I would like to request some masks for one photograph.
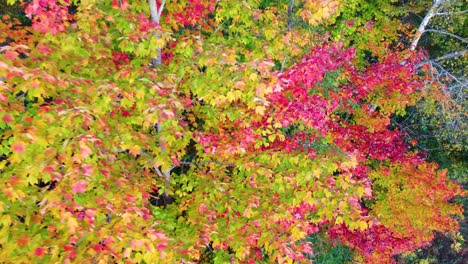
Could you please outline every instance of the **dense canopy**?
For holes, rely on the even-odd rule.
[[[408,27],[399,19],[405,12],[402,6],[385,1],[263,0],[164,0],[160,1],[32,0],[21,5],[28,20],[21,22],[11,15],[3,15],[0,24],[0,218],[0,260],[15,263],[199,263],[207,260],[216,263],[304,263],[318,261],[326,252],[325,247],[349,249],[348,258],[367,263],[391,263],[395,256],[430,244],[436,232],[455,232],[464,207],[451,201],[466,192],[435,163],[427,161],[392,118],[402,116],[421,99],[432,100],[438,97],[427,92],[433,85],[428,65],[421,67],[428,54],[398,43],[401,36],[412,37]]]

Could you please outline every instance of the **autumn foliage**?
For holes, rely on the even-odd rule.
[[[426,78],[416,67],[424,55],[406,50],[390,50],[386,41],[374,40],[379,49],[379,60],[368,64],[355,54],[362,52],[346,42],[332,41],[312,29],[336,20],[343,7],[339,1],[300,1],[288,12],[289,1],[167,1],[160,24],[156,25],[150,21],[148,4],[144,1],[53,1],[33,0],[24,7],[33,25],[19,28],[22,38],[11,31],[0,49],[0,136],[0,260],[13,262],[118,263],[198,263],[207,248],[214,251],[215,263],[275,263],[306,263],[318,252],[307,238],[320,233],[330,244],[344,244],[356,252],[354,257],[367,263],[391,263],[394,255],[412,251],[429,243],[437,232],[455,231],[463,208],[451,202],[452,197],[465,194],[461,187],[448,180],[446,173],[414,150],[391,120],[392,115],[404,115],[406,108],[420,99]],[[149,64],[158,52],[163,52],[164,64]],[[12,21],[4,17],[0,27],[10,29]],[[72,3],[77,12],[69,13]]]

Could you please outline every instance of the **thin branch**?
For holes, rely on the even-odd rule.
[[[468,51],[468,50],[462,50],[464,51],[459,51],[450,53],[440,57],[433,59],[433,60],[437,62],[438,61],[454,58],[460,57],[466,55]]]
[[[468,10],[462,10],[464,11],[452,12],[439,12],[435,14],[438,16],[447,16],[458,15],[463,14],[468,12]]]
[[[285,55],[281,64],[280,72],[283,72],[285,65],[287,57]]]
[[[468,50],[464,50],[462,51],[458,51],[450,53],[440,57],[422,62],[415,67],[419,68],[424,65],[429,64],[430,64],[431,60],[433,62],[438,62],[438,61],[450,59],[459,57],[464,56],[467,54]]]
[[[162,0],[161,6],[160,6],[158,14],[158,23],[159,21],[159,20],[162,14],[162,12],[164,8],[166,1],[167,0]]]
[[[448,32],[443,30],[429,29],[427,29],[423,31],[423,33],[428,32],[438,33],[441,34],[450,36],[465,43],[468,43],[468,41],[466,39],[454,34]]]
[[[441,75],[444,74],[452,79],[456,82],[460,84],[463,83],[462,81],[457,78],[457,77],[452,74],[441,65],[435,62],[432,62],[433,65],[435,65],[435,67],[433,66],[431,66],[437,69],[441,72]]]
[[[197,167],[201,166],[199,165],[207,164],[211,163],[220,165],[230,167],[236,167],[236,165],[235,164],[222,162],[216,161],[209,161],[193,162],[189,162],[181,161],[180,164],[187,165],[195,165]]]
[[[163,178],[163,175],[160,170],[155,164],[153,167],[157,173],[159,177]]]
[[[294,0],[290,0],[288,7],[288,17],[287,26],[289,32],[292,29],[293,19]]]

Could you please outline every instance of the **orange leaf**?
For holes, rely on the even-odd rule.
[[[136,157],[136,156],[140,154],[141,150],[142,149],[138,146],[136,145],[132,147],[129,150],[129,151],[132,155]]]
[[[28,237],[24,237],[17,240],[17,245],[21,247],[23,246],[27,246],[28,242],[29,244],[30,238]]]

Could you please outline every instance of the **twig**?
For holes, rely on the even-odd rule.
[[[448,32],[443,30],[429,29],[427,29],[423,31],[423,33],[428,32],[438,33],[441,34],[450,36],[465,43],[468,43],[468,41],[466,39],[454,34]]]
[[[415,66],[418,68],[426,64],[430,64],[431,60],[433,62],[438,62],[438,61],[450,59],[459,57],[463,56],[467,54],[468,50],[462,50],[464,51],[459,51],[453,52],[437,58],[425,61]]]
[[[180,164],[189,165],[196,165],[194,166],[199,167],[199,165],[207,164],[211,163],[225,166],[230,167],[236,167],[236,165],[235,164],[222,162],[216,161],[209,161],[193,162],[189,162],[181,161]]]
[[[447,16],[458,15],[463,14],[468,12],[468,10],[462,10],[464,11],[452,12],[439,12],[435,14],[438,16],[444,16],[449,15]]]

